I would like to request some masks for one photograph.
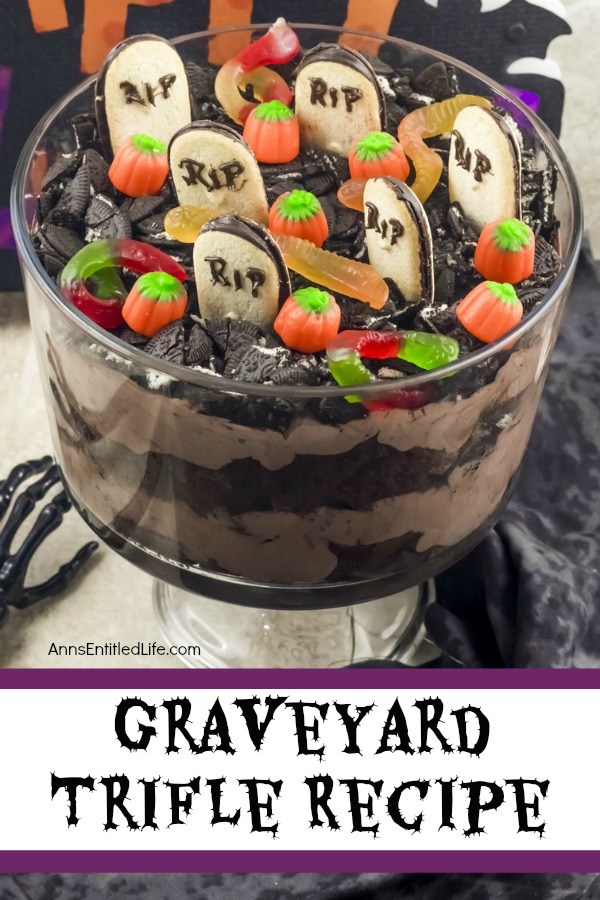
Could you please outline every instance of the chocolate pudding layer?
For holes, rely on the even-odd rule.
[[[61,461],[74,499],[97,526],[162,561],[161,572],[179,584],[182,569],[199,574],[288,587],[338,586],[346,599],[359,582],[391,577],[398,585],[416,581],[419,572],[433,574],[470,547],[480,532],[498,515],[520,463],[529,436],[559,320],[558,306],[507,353],[493,379],[469,396],[455,395],[451,377],[438,382],[439,398],[416,410],[392,409],[335,423],[317,420],[311,400],[299,400],[286,422],[273,427],[250,426],[227,414],[229,397],[126,365],[98,346],[85,346],[77,334],[47,335],[46,358]]]

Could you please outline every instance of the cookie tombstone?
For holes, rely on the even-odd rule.
[[[272,325],[282,304],[292,294],[288,271],[278,246],[265,229],[250,220],[234,215],[215,217],[203,227],[194,245],[193,258],[200,314],[207,319],[229,318],[249,320],[264,329]]]
[[[186,126],[173,136],[169,146],[169,164],[174,188],[181,206],[194,206],[214,210],[221,214],[235,213],[263,224],[267,222],[269,209],[264,185],[258,164],[244,139],[233,129],[228,126],[208,121],[199,121]]]
[[[325,149],[347,156],[357,138],[369,133],[383,130],[385,123],[385,100],[374,70],[368,61],[358,52],[336,44],[321,44],[306,53],[296,71],[295,100],[295,111],[299,121],[302,146]]]
[[[450,199],[460,203],[464,214],[479,232],[491,221],[521,217],[521,165],[520,148],[507,123],[501,116],[491,110],[472,106],[464,109],[457,115],[452,134],[448,171]]]
[[[370,263],[383,277],[392,280],[397,286],[407,302],[433,299],[433,246],[428,218],[419,200],[406,184],[393,177],[383,176],[368,180],[364,192],[366,243]]]
[[[109,157],[114,155],[125,139],[135,134],[145,133],[167,144],[174,133],[191,121],[191,107],[188,80],[182,59],[171,43],[157,35],[141,34],[124,40],[113,49],[107,57],[98,76],[96,85],[95,108],[101,140]]]

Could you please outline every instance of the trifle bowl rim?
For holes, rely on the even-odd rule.
[[[40,141],[59,120],[62,112],[94,85],[97,75],[93,74],[58,100],[35,126],[19,157],[12,184],[10,207],[16,243],[21,261],[53,306],[93,343],[132,365],[157,372],[170,379],[221,393],[232,393],[282,400],[321,400],[344,397],[348,392],[348,386],[328,385],[282,385],[246,382],[179,365],[147,354],[97,325],[62,296],[35,253],[27,217],[27,179]],[[557,167],[567,192],[567,198],[573,218],[569,247],[563,249],[563,267],[539,304],[512,330],[500,339],[437,369],[401,378],[402,389],[412,388],[453,375],[485,361],[503,350],[508,350],[539,321],[545,317],[561,296],[572,275],[578,258],[583,236],[583,219],[581,195],[573,170],[557,139],[545,123],[512,93],[478,70],[448,55],[416,43],[388,35],[340,26],[290,22],[290,26],[295,29],[356,36],[409,49],[450,64],[477,80],[518,110],[528,121],[551,154],[550,161]],[[250,33],[265,31],[272,23],[253,23],[249,25],[205,30],[178,36],[171,41],[175,46],[230,33]],[[352,390],[365,398],[390,392],[390,381],[358,386]]]

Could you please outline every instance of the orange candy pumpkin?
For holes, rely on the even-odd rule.
[[[393,176],[404,182],[409,175],[410,167],[401,144],[391,135],[385,132],[373,132],[358,140],[350,152],[348,160],[352,179],[359,179],[366,180],[379,176]]]
[[[134,197],[157,194],[165,183],[169,170],[166,144],[146,134],[136,134],[125,140],[119,148],[109,169],[109,178],[116,189],[127,196]]]
[[[484,228],[480,235],[474,256],[474,267],[486,279],[513,284],[530,277],[534,270],[535,238],[532,229],[521,220],[514,218],[490,223]]]
[[[123,318],[133,331],[151,337],[171,322],[183,316],[187,302],[187,292],[179,280],[164,272],[151,272],[143,275],[137,280],[127,297],[122,309]]]
[[[300,149],[299,123],[293,111],[278,99],[260,104],[251,110],[244,126],[243,136],[253,152],[256,159],[260,162],[272,164],[278,164],[292,161],[298,156]]]
[[[318,199],[314,194],[303,190],[294,190],[280,196],[271,207],[269,215],[269,230],[276,235],[289,235],[309,241],[320,248],[328,236],[329,230],[326,218]]]
[[[523,307],[512,285],[507,283],[502,284],[491,281],[486,281],[478,285],[465,296],[458,304],[456,310],[456,315],[459,321],[467,331],[483,342],[490,343],[502,337],[518,324],[523,316]]]
[[[308,287],[296,291],[285,301],[274,323],[274,330],[289,348],[307,353],[317,352],[325,349],[328,343],[339,330],[341,309],[332,295],[315,287]]]

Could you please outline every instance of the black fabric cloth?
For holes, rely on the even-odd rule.
[[[428,609],[426,619],[429,634],[442,651],[441,666],[496,667],[599,667],[600,659],[600,270],[586,249],[578,262],[576,277],[515,494],[499,524],[470,555],[436,579],[437,602]]]
[[[44,875],[27,874],[23,875],[0,875],[0,897],[4,900],[156,900],[597,900],[600,896],[600,875],[506,875],[396,875],[338,874],[85,874]]]

